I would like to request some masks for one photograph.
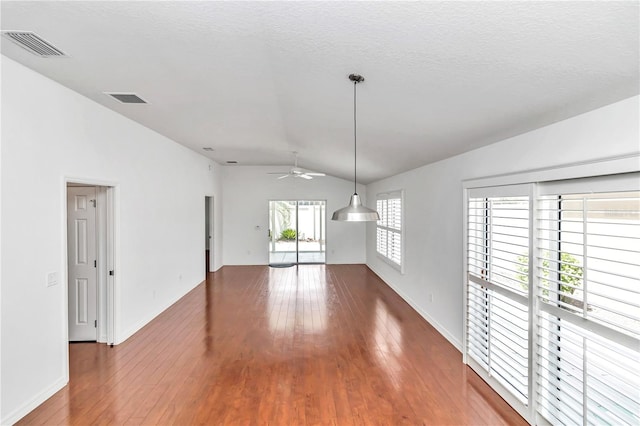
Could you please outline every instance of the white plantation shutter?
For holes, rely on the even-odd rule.
[[[393,266],[402,271],[403,235],[403,194],[401,190],[377,195],[377,210],[381,219],[377,222],[377,252]]]
[[[635,425],[640,424],[640,382],[639,378],[640,364],[638,351],[619,344],[609,339],[547,312],[539,312],[537,357],[538,375],[538,413],[553,424],[580,425]]]
[[[538,326],[539,413],[552,423],[601,425],[640,424],[640,196],[638,174],[597,181],[587,180],[542,187],[538,203],[538,255],[536,260],[539,285],[536,294],[540,308]]]
[[[467,203],[467,279],[465,361],[531,423],[567,425],[640,425],[640,173],[522,185],[469,189]]]
[[[520,404],[521,411],[529,401],[529,337],[528,266],[530,222],[529,218],[530,202],[529,196],[486,196],[480,191],[474,191],[468,201],[467,258],[468,279],[467,284],[467,354],[474,362],[469,363],[483,378],[499,383],[498,392],[513,404]],[[524,194],[529,190],[524,188]]]

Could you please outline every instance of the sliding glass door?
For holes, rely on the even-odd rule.
[[[269,264],[274,265],[281,265],[307,263],[325,263],[326,259],[326,202],[318,200],[274,200],[269,202]]]

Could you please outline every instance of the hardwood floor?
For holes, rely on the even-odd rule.
[[[461,354],[364,265],[309,265],[279,269],[260,266],[225,266],[123,344],[112,348],[98,344],[70,344],[70,384],[24,418],[19,424],[121,424],[330,425],[475,425],[526,424],[524,420],[461,361]]]

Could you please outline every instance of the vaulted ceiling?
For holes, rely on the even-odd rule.
[[[3,1],[1,5],[2,30],[31,30],[69,55],[64,58],[39,58],[2,37],[1,53],[118,112],[218,162],[235,160],[241,165],[291,165],[294,151],[299,152],[299,166],[352,180],[353,174],[353,88],[346,76],[355,71],[367,79],[358,86],[358,181],[367,183],[516,135],[637,94],[639,90],[639,3],[634,1],[610,2],[120,2]],[[142,105],[122,105],[102,92],[134,92],[150,103]]]

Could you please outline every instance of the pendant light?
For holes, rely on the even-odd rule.
[[[356,85],[364,81],[364,77],[357,74],[352,74],[348,77],[354,84],[354,194],[352,195],[348,206],[338,210],[333,213],[332,220],[353,222],[372,221],[376,221],[380,219],[377,211],[368,208],[361,203],[360,197],[357,193],[357,149],[356,151],[357,145],[356,96]]]

